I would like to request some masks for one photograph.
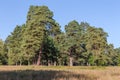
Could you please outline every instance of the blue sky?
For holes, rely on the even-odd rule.
[[[120,30],[120,0],[1,0],[0,3],[0,39],[1,37],[4,41],[5,40],[7,36],[11,33],[16,26],[17,25],[21,25],[25,23],[26,21],[26,16],[30,5],[44,5],[48,6],[50,10],[54,12],[54,18],[61,26],[62,31],[64,29],[64,25],[68,24],[71,20],[76,20],[79,22],[83,21],[87,22],[91,25],[97,27],[102,27],[109,35],[108,39],[108,43],[113,43],[115,47],[120,47],[120,38],[119,34]]]

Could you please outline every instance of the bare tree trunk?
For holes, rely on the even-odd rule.
[[[54,66],[56,66],[57,65],[55,60],[54,62]]]
[[[18,65],[16,61],[16,67]]]
[[[70,56],[69,61],[69,66],[73,66],[73,58],[74,57]]]
[[[52,61],[48,60],[48,66],[51,66],[51,62]]]
[[[69,55],[69,66],[73,66],[73,57],[71,51],[71,50],[70,48]]]
[[[40,49],[38,56],[37,65],[40,65],[41,63],[41,57],[42,49]]]
[[[22,65],[22,61],[20,59],[20,67]]]
[[[30,65],[30,61],[28,59],[28,67]]]
[[[58,60],[58,65],[61,66],[62,64],[61,63],[61,59]]]

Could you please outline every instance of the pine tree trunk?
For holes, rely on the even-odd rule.
[[[54,62],[54,66],[56,66],[57,65],[55,60]]]
[[[40,65],[41,64],[41,60],[40,62],[41,58],[42,49],[40,49],[38,56],[37,65]]]
[[[28,59],[28,67],[30,65],[30,61]]]
[[[16,61],[16,67],[18,65]]]
[[[22,65],[22,61],[20,59],[20,67]]]
[[[74,57],[70,56],[69,61],[69,66],[73,66],[73,58]]]
[[[58,60],[58,65],[61,66],[62,64],[61,63],[61,59]]]
[[[49,59],[48,61],[48,66],[50,66],[51,65],[51,61]]]
[[[73,57],[70,49],[69,56],[69,66],[73,66]]]

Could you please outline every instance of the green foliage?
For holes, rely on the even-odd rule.
[[[7,63],[7,53],[6,46],[4,42],[4,40],[3,42],[0,38],[0,65],[6,65]]]
[[[74,66],[72,65],[95,66],[120,65],[120,48],[114,49],[114,47],[112,44],[108,44],[107,39],[108,35],[102,28],[98,28],[93,26],[91,26],[86,22],[82,22],[80,23],[75,20],[71,21],[66,25],[65,26],[65,31],[61,33],[60,26],[53,18],[53,12],[49,10],[50,9],[46,6],[30,6],[27,16],[27,18],[26,23],[21,26],[16,26],[14,30],[7,38],[4,43],[1,39],[0,42],[0,64],[4,64],[15,65],[28,65],[32,64],[37,65],[67,65]]]
[[[46,39],[44,42],[43,48],[42,59],[45,60],[43,61],[47,63],[47,65],[56,65],[56,64],[58,61],[59,52],[57,48],[55,46],[52,38],[49,37],[47,38]]]
[[[45,48],[43,47],[47,38],[47,36],[51,36],[53,37],[59,33],[60,33],[59,25],[58,25],[52,17],[53,17],[53,13],[47,8],[49,7],[43,6],[31,6],[28,13],[27,17],[26,28],[24,34],[24,41],[23,50],[25,54],[26,58],[29,61],[27,62],[35,60],[34,64],[35,63],[39,64],[38,65],[40,64],[40,60],[39,60],[41,56],[39,55],[41,54],[43,49]]]
[[[4,64],[5,60],[4,49],[4,43],[0,38],[0,65]]]
[[[8,64],[16,64],[16,66],[19,62],[20,64],[22,54],[21,51],[21,46],[22,42],[21,44],[22,39],[22,35],[21,30],[22,32],[22,27],[20,26],[16,26],[16,27],[13,32],[12,32],[10,36],[8,36],[7,40],[6,38],[6,43],[8,51],[8,56],[7,54],[8,58]]]

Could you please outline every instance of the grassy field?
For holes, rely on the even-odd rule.
[[[79,66],[73,67],[68,67],[58,66],[56,67],[52,66],[46,67],[48,66],[0,66],[0,80],[120,80],[120,67],[94,67],[96,66],[92,67],[81,66],[77,67]]]

